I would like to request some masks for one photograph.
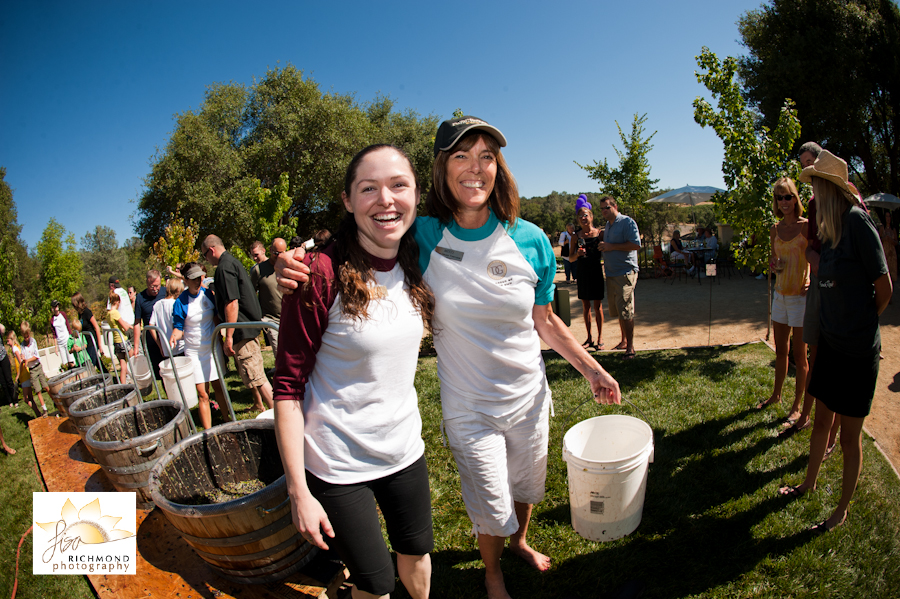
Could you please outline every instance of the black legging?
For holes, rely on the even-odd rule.
[[[0,362],[0,388],[2,388],[5,398],[4,403],[16,403],[18,400],[18,391],[17,386],[13,379],[8,353]]]

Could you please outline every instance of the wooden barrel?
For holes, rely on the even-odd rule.
[[[103,388],[103,382],[105,377],[107,387],[112,384],[112,375],[105,373],[86,377],[82,379],[66,384],[60,389],[54,402],[61,415],[68,416],[68,407],[78,399],[93,392],[98,388]]]
[[[136,492],[137,506],[142,509],[152,509],[153,503],[148,485],[149,473],[158,460],[168,449],[189,435],[189,427],[183,407],[180,402],[169,400],[157,400],[122,409],[108,415],[92,425],[87,431],[84,441],[116,489],[123,492]]]
[[[171,448],[159,461],[149,476],[153,500],[196,553],[223,577],[238,583],[267,583],[285,578],[305,565],[319,549],[305,541],[294,526],[284,473],[274,429],[274,420],[253,419],[224,424],[188,438]]]
[[[77,428],[80,435],[84,439],[90,427],[104,417],[123,408],[137,405],[141,401],[133,385],[112,385],[104,389],[100,388],[74,401],[68,408],[69,418]]]
[[[56,406],[57,410],[64,414],[57,397],[62,387],[68,384],[87,377],[89,373],[86,367],[78,367],[51,377],[48,381],[49,393],[51,398]]]

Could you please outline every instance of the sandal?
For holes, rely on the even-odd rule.
[[[781,398],[775,399],[771,397],[766,400],[756,405],[756,410],[762,410],[770,405],[776,404],[781,402]]]
[[[823,457],[823,462],[829,458],[833,453],[836,449],[837,443],[835,442],[827,448],[825,453]]]
[[[785,428],[780,434],[780,436],[785,437],[789,437],[795,434],[808,428],[812,425],[811,419],[807,419],[807,421],[803,424],[798,426],[796,422]]]
[[[590,336],[583,344],[582,342],[582,347],[586,349],[590,349],[593,345],[592,337],[591,339]]]
[[[631,352],[626,352],[622,357],[623,360],[631,360],[635,358],[636,356],[636,352],[634,351],[629,351]]]
[[[822,521],[821,523],[815,525],[809,529],[809,532],[817,536],[820,536],[842,525],[846,520],[846,515],[842,521],[831,526],[828,526],[827,519]]]
[[[799,490],[799,485],[795,486],[790,485],[786,485],[778,489],[778,494],[785,497],[796,498],[802,497],[806,492]]]

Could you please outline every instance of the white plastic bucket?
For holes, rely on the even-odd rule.
[[[174,360],[182,390],[189,409],[197,406],[199,402],[194,378],[193,363],[190,357],[177,356],[171,359],[165,359],[160,364],[160,375],[162,379],[166,394],[169,399],[181,402],[182,398],[181,394],[178,389],[170,360]]]
[[[152,390],[153,378],[153,372],[148,358],[143,354],[139,354],[132,359],[133,367],[134,380],[142,396],[146,396],[150,394]]]
[[[572,525],[575,531],[584,538],[595,541],[610,541],[626,536],[635,530],[641,521],[649,464],[653,459],[653,435],[651,427],[645,421],[626,415],[605,415],[584,420],[567,431],[563,440],[563,458],[567,466]]]

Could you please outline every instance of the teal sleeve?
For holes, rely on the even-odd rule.
[[[424,216],[418,216],[415,221],[413,227],[414,236],[419,248],[419,265],[423,277],[429,265],[431,254],[438,244],[443,234],[444,227],[437,218]]]
[[[554,279],[556,272],[556,261],[554,252],[549,240],[540,228],[533,224],[522,219],[516,219],[514,227],[508,228],[508,232],[525,258],[535,271],[539,279],[535,291],[535,305],[546,305],[551,303],[555,289]]]

